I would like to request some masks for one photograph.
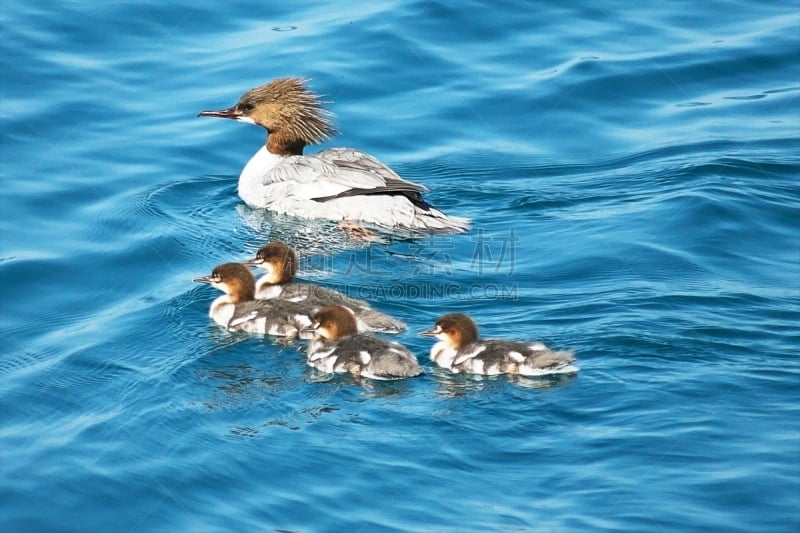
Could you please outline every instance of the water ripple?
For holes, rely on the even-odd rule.
[[[797,6],[734,1],[724,4],[568,4],[384,2],[341,5],[277,4],[265,10],[251,4],[207,5],[147,1],[134,3],[3,4],[4,97],[0,234],[2,463],[0,528],[11,531],[194,530],[403,530],[796,530],[798,404],[798,233]],[[247,208],[236,195],[237,174],[264,141],[264,130],[233,122],[198,120],[199,110],[232,105],[244,90],[285,75],[308,76],[336,114],[341,135],[331,145],[360,147],[431,190],[426,198],[448,213],[475,218],[472,233],[431,238],[385,235],[373,242],[353,242],[329,222],[308,221]],[[393,337],[417,354],[426,374],[417,379],[385,384],[315,373],[304,362],[305,346],[229,332],[211,323],[206,313],[217,291],[190,281],[220,262],[247,258],[270,238],[292,242],[301,256],[301,277],[362,297],[409,323],[410,331]],[[454,376],[429,361],[430,340],[417,335],[449,310],[473,314],[484,337],[533,339],[577,352],[579,375],[542,378]]]

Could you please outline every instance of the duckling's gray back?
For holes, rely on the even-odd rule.
[[[399,377],[413,377],[422,374],[422,370],[415,356],[411,353],[394,348],[392,348],[373,357],[367,366],[367,370],[372,374],[376,376]]]

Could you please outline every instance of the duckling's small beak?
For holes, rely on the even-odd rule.
[[[433,329],[426,330],[419,333],[419,336],[434,336],[437,334],[437,330],[436,332],[435,328],[431,328]]]
[[[263,264],[264,262],[263,260],[256,257],[242,262],[245,266],[259,266]]]
[[[212,282],[211,276],[204,276],[200,277],[196,277],[191,281],[199,283],[211,284]]]
[[[302,334],[316,334],[316,327],[313,325],[309,325],[300,330],[301,335]]]
[[[203,116],[223,118],[234,119],[238,119],[242,117],[242,113],[238,111],[234,106],[230,108],[221,110],[212,110],[202,111],[196,116],[200,117]]]

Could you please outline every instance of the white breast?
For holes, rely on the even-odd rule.
[[[443,341],[439,341],[431,348],[430,357],[432,361],[443,368],[452,369],[453,364],[457,351],[449,346]]]
[[[238,185],[238,192],[240,197],[249,205],[256,207],[265,207],[264,200],[265,193],[264,178],[268,175],[270,170],[284,158],[270,153],[264,145],[260,150],[256,152],[243,169],[240,175]]]
[[[256,290],[255,297],[258,299],[271,299],[278,298],[281,294],[283,290],[282,286],[269,283],[267,276],[264,276],[259,279],[256,285]]]
[[[231,303],[227,295],[222,295],[215,299],[212,303],[209,310],[209,315],[212,320],[218,324],[227,327],[234,313],[235,305]]]

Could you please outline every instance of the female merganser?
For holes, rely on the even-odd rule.
[[[377,338],[357,333],[355,317],[348,308],[341,306],[330,306],[322,309],[315,314],[311,328],[314,332],[314,337],[308,347],[307,358],[308,365],[327,373],[350,373],[356,376],[385,380],[417,376],[423,373],[415,356],[402,345]]]
[[[470,219],[448,216],[426,202],[421,193],[428,190],[425,186],[404,180],[393,171],[368,154],[351,148],[330,148],[313,155],[303,155],[304,146],[330,140],[337,132],[332,123],[332,114],[322,108],[322,100],[305,86],[304,80],[296,78],[281,78],[245,92],[235,106],[224,110],[200,112],[198,116],[222,117],[261,126],[267,130],[267,142],[250,160],[241,172],[238,184],[239,195],[251,207],[265,207],[277,212],[307,218],[317,218],[369,224],[384,228],[428,232],[463,232],[469,229]]]
[[[210,306],[209,315],[214,321],[232,331],[242,331],[294,338],[298,336],[303,329],[308,327],[311,323],[309,310],[299,303],[279,300],[271,301],[255,299],[255,278],[247,267],[238,263],[224,263],[214,268],[211,275],[196,278],[192,281],[208,284],[226,293],[215,299]]]
[[[569,351],[553,351],[540,342],[528,343],[504,340],[479,340],[477,327],[470,317],[462,313],[445,314],[436,321],[434,328],[420,333],[420,335],[436,337],[439,341],[431,349],[430,357],[435,363],[456,373],[461,372],[486,375],[509,374],[517,374],[530,376],[552,374],[576,373],[580,368],[572,364],[575,356]]]
[[[338,292],[321,286],[304,283],[294,283],[293,279],[297,271],[297,259],[295,251],[285,243],[276,241],[263,246],[257,253],[255,257],[243,264],[264,269],[267,273],[256,282],[255,298],[260,299],[278,299],[296,302],[303,302],[309,306],[317,309],[332,305],[343,305],[354,312],[360,332],[371,331],[387,333],[400,333],[407,328],[406,323],[371,308],[367,302],[348,297]]]

